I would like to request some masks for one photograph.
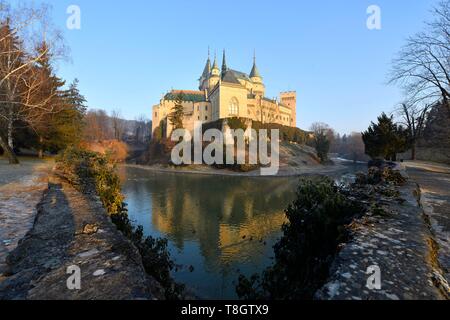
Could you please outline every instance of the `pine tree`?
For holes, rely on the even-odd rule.
[[[71,145],[75,145],[80,142],[83,130],[83,121],[87,108],[85,104],[86,100],[84,96],[80,94],[78,87],[79,82],[76,78],[73,83],[71,83],[68,89],[63,91],[59,92],[58,96],[61,104],[60,104],[58,112],[52,115],[50,126],[52,129],[52,137],[48,140],[49,147],[51,151],[59,151]]]
[[[54,141],[57,136],[55,136],[57,129],[53,124],[64,109],[64,99],[62,96],[62,88],[66,83],[55,75],[50,62],[51,56],[48,45],[44,42],[39,46],[38,51],[43,53],[42,58],[38,61],[35,72],[40,79],[40,84],[39,89],[36,93],[34,98],[36,102],[41,104],[43,109],[48,111],[40,116],[34,123],[30,123],[38,136],[38,144],[39,157],[42,158],[44,150],[50,150]]]
[[[448,111],[448,107],[445,106],[443,102],[439,102],[432,107],[428,117],[424,132],[424,141],[420,142],[422,146],[435,148],[447,155],[450,160],[450,112]]]
[[[397,161],[396,160],[398,153],[405,152],[408,148],[408,135],[406,130],[402,127],[394,123],[392,115],[391,118],[384,113],[378,118],[378,123],[376,124],[372,122],[371,126],[369,127],[367,131],[363,133],[363,139],[365,146],[367,155],[374,159],[383,158],[381,159]]]
[[[168,118],[170,122],[173,127],[173,130],[182,129],[183,129],[184,108],[182,104],[184,99],[184,95],[181,91],[177,96],[175,101],[175,105],[173,109],[172,108],[172,113],[169,114]]]

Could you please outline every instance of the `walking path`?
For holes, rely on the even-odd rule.
[[[146,274],[139,251],[117,229],[111,221],[98,197],[84,195],[68,184],[51,175],[48,187],[38,205],[36,218],[33,226],[16,249],[11,252],[7,258],[7,270],[5,276],[0,281],[0,300],[150,300],[163,298],[163,291],[157,282]],[[70,287],[67,283],[75,285],[76,281],[70,281],[72,271],[79,269],[80,288]]]
[[[426,214],[430,217],[432,230],[436,241],[438,245],[438,258],[440,266],[444,273],[447,282],[450,283],[450,166],[424,162],[406,162],[407,172],[412,179],[420,185],[422,196],[422,201]]]
[[[36,207],[42,197],[43,191],[47,188],[48,182],[48,174],[51,169],[52,163],[38,160],[24,159],[20,165],[9,165],[6,160],[0,158],[0,280],[5,268],[5,260],[7,255],[16,248],[19,242],[32,227],[36,214]]]

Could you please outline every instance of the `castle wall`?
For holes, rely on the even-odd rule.
[[[220,104],[220,113],[219,118],[227,118],[231,116],[246,117],[248,116],[247,109],[247,90],[239,86],[227,85],[222,84],[219,89],[220,90],[219,94]],[[230,114],[230,106],[234,98],[238,103],[238,114],[234,115]]]

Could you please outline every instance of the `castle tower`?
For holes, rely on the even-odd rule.
[[[252,81],[252,82],[257,83],[261,83],[262,85],[262,78],[256,64],[256,52],[253,59],[253,65],[252,69],[250,73],[250,77]]]
[[[203,72],[202,75],[199,80],[199,90],[203,91],[207,89],[208,89],[208,87],[209,83],[208,83],[211,72],[211,67],[210,52],[208,48],[208,58]]]
[[[220,71],[217,60],[217,55],[215,54],[214,62],[212,67],[209,79],[209,88],[213,88],[216,86],[220,79]]]
[[[280,97],[281,103],[291,109],[292,113],[292,117],[290,125],[294,127],[296,126],[297,120],[297,94],[294,90],[289,92],[281,92]]]
[[[256,52],[254,55],[253,61],[253,65],[252,69],[250,73],[250,78],[253,84],[253,92],[258,95],[264,96],[265,94],[265,87],[263,83],[263,79],[256,64]]]

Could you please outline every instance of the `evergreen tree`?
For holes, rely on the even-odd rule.
[[[173,127],[173,130],[182,129],[183,129],[183,125],[184,111],[183,106],[182,104],[184,99],[184,95],[181,91],[177,96],[175,101],[175,105],[173,109],[172,113],[169,114],[168,118],[170,122]]]
[[[63,149],[70,145],[74,145],[80,142],[83,131],[83,121],[87,108],[85,104],[86,100],[84,96],[80,94],[78,87],[78,81],[76,78],[73,83],[69,86],[68,90],[61,91],[59,94],[59,98],[61,102],[60,109],[58,112],[52,115],[52,120],[50,125],[53,132],[52,138],[48,140],[50,151],[58,151]]]
[[[40,84],[39,89],[34,98],[37,101],[41,103],[43,108],[50,111],[50,112],[43,114],[31,125],[35,131],[38,137],[38,143],[39,157],[42,157],[45,150],[50,150],[53,143],[56,138],[57,128],[53,125],[64,109],[64,99],[62,96],[62,87],[64,86],[65,82],[56,76],[50,63],[51,55],[49,48],[44,41],[37,50],[43,54],[42,58],[38,61],[35,72],[40,79]]]
[[[438,149],[445,154],[450,158],[450,113],[444,103],[440,102],[441,103],[437,103],[431,108],[424,131],[424,135],[423,140],[425,140],[420,143],[425,147],[430,147]]]
[[[317,154],[322,163],[328,160],[328,155],[330,148],[330,141],[326,134],[324,132],[320,132],[315,134],[315,146]]]
[[[376,124],[372,122],[371,126],[369,127],[367,131],[363,133],[363,139],[367,155],[374,159],[383,158],[381,159],[396,161],[397,155],[398,153],[405,152],[408,148],[408,133],[404,128],[394,123],[392,115],[391,118],[384,113],[378,118],[378,123]]]

